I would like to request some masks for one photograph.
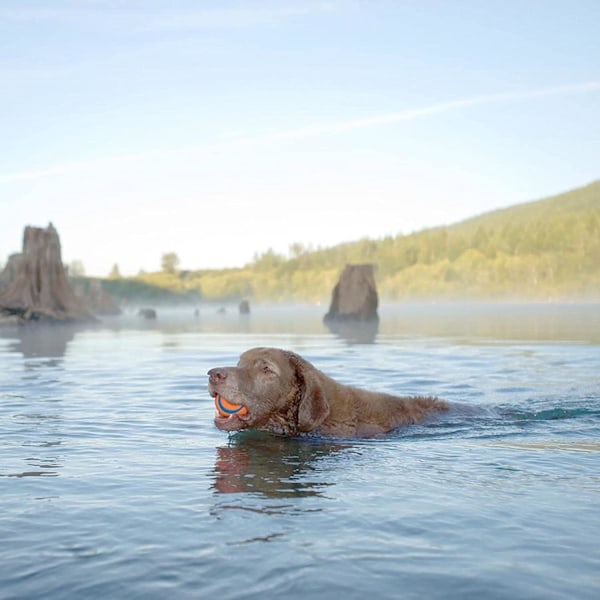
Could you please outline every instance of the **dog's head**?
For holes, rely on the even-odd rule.
[[[295,353],[275,348],[254,348],[242,354],[237,366],[213,368],[209,372],[209,392],[213,397],[219,394],[232,403],[244,405],[248,411],[245,415],[215,416],[215,424],[219,429],[234,431],[248,428],[260,430],[282,435],[295,435],[316,430],[329,414],[329,407],[322,384],[322,373],[309,363]]]

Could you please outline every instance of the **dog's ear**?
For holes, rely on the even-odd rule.
[[[298,430],[301,432],[309,432],[315,430],[326,419],[330,412],[330,408],[323,389],[320,384],[319,372],[309,363],[297,355],[290,353],[290,362],[294,368],[298,384],[300,398],[298,408]]]

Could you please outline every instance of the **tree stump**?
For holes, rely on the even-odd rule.
[[[250,304],[248,300],[244,299],[240,302],[239,307],[239,313],[242,315],[246,315],[250,314]]]
[[[0,274],[0,294],[7,289],[16,276],[19,268],[19,264],[22,256],[19,252],[14,254],[10,255],[4,269]]]
[[[329,312],[324,317],[325,322],[346,321],[378,321],[377,309],[378,305],[378,296],[374,276],[373,264],[352,265],[348,264],[344,269],[337,284],[334,288]]]
[[[59,236],[55,228],[50,223],[47,229],[26,226],[24,233],[22,254],[11,257],[1,277],[3,284],[0,288],[0,313],[10,316],[16,316],[20,322],[36,321],[65,322],[92,321],[94,317],[77,296],[69,284],[66,272],[62,262]]]
[[[157,313],[155,309],[153,308],[140,308],[138,312],[138,316],[148,320],[156,320],[157,318]]]

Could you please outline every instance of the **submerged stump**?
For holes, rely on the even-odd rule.
[[[374,276],[374,269],[372,264],[365,264],[355,265],[347,264],[344,269],[337,284],[333,289],[331,304],[328,312],[324,318],[324,322],[332,332],[344,338],[353,343],[368,343],[373,342],[378,332],[379,318],[377,311],[378,305],[378,296]]]
[[[334,288],[329,312],[324,317],[325,321],[359,321],[378,320],[377,310],[378,306],[378,296],[375,282],[373,264],[352,265],[348,263],[342,273],[338,282]]]
[[[138,316],[148,320],[156,320],[157,318],[157,313],[155,309],[153,308],[140,308],[138,312]]]
[[[55,228],[51,224],[46,228],[25,227],[22,253],[12,256],[0,278],[2,282],[0,289],[0,315],[17,318],[19,322],[37,321],[58,322],[79,322],[96,320],[93,315],[76,295],[70,285],[62,262],[59,236]]]
[[[248,300],[244,299],[240,302],[239,307],[239,313],[242,315],[246,315],[250,314],[250,304]]]

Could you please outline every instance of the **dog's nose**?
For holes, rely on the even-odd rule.
[[[227,372],[222,368],[214,368],[207,371],[211,382],[216,383],[223,381],[227,378]]]

